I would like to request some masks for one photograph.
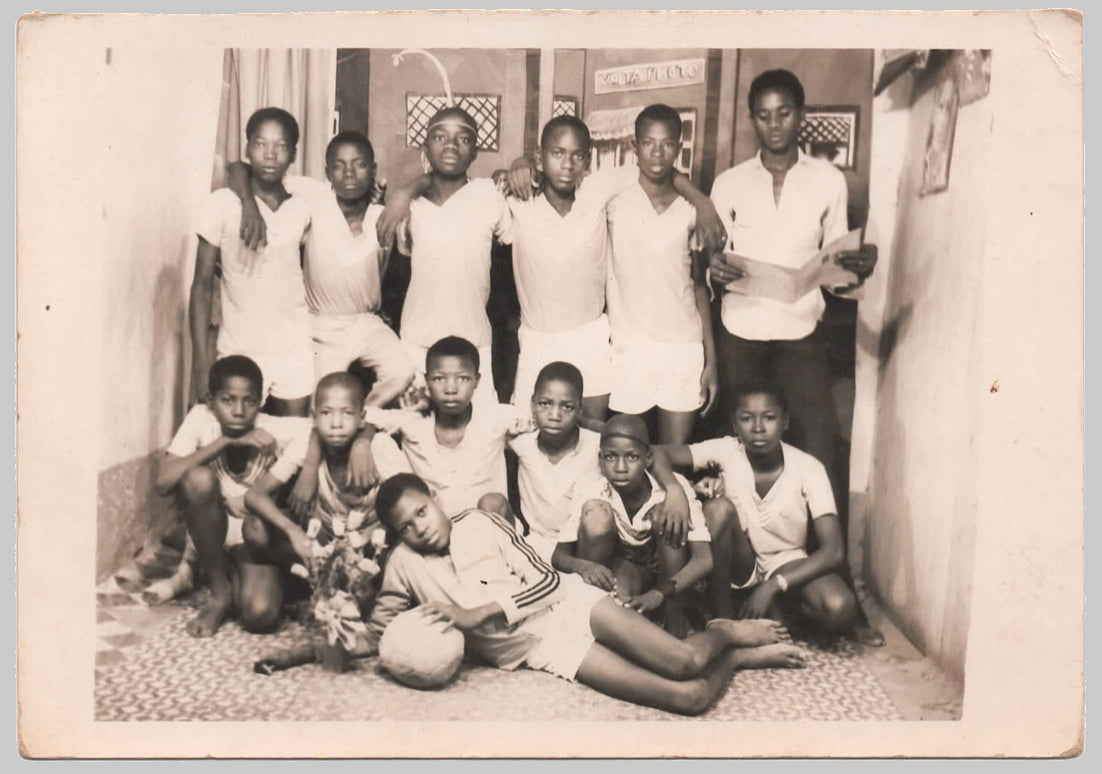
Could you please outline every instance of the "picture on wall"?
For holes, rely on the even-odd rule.
[[[958,111],[960,102],[959,79],[959,71],[952,67],[946,67],[936,87],[933,111],[925,145],[922,183],[919,195],[924,196],[944,191],[948,188],[950,167]]]
[[[805,154],[830,161],[840,168],[855,170],[859,111],[858,106],[808,106],[805,110],[805,118],[798,135],[798,145]]]

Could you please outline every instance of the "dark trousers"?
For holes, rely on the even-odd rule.
[[[836,417],[831,395],[831,380],[825,339],[820,325],[809,337],[797,340],[747,340],[731,334],[719,325],[719,371],[725,411],[733,434],[735,429],[733,391],[742,382],[765,378],[776,382],[784,392],[789,405],[789,428],[785,436],[785,441],[813,455],[823,463],[837,489],[835,479],[834,449],[836,430]]]

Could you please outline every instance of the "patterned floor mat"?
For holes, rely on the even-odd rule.
[[[693,720],[611,699],[581,685],[527,669],[512,673],[465,663],[455,681],[439,691],[422,692],[401,687],[378,671],[375,659],[358,661],[350,674],[334,675],[313,664],[266,676],[253,673],[252,664],[264,651],[306,642],[311,634],[298,623],[288,622],[274,635],[251,635],[229,622],[213,638],[200,640],[188,636],[184,627],[193,610],[173,607],[173,617],[145,639],[127,645],[125,657],[111,664],[101,663],[96,671],[95,718],[100,721],[145,720],[190,720],[213,721],[246,720],[494,720]],[[803,670],[756,670],[737,673],[724,697],[701,720],[901,720],[901,714],[858,657],[860,644],[834,639],[823,641],[800,641],[809,650],[808,667]]]

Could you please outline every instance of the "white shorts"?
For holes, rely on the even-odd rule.
[[[300,350],[274,354],[258,354],[244,351],[226,352],[218,351],[218,358],[236,354],[244,355],[255,361],[261,370],[264,381],[261,398],[262,403],[270,396],[283,400],[294,400],[311,396],[316,384],[314,380],[313,355],[309,348],[304,347]]]
[[[769,579],[782,567],[791,562],[807,558],[806,550],[796,548],[776,552],[764,557],[760,556],[756,557],[755,567],[751,576],[743,584],[732,582],[731,587],[735,589],[746,589],[751,588]]]
[[[525,663],[529,668],[548,672],[573,682],[582,662],[595,641],[590,622],[593,607],[610,593],[585,583],[577,574],[560,574],[564,595],[563,599],[544,611],[523,622],[520,627],[526,633],[539,637],[540,642],[527,656]]]
[[[656,406],[667,411],[678,412],[696,411],[702,405],[700,380],[704,367],[704,352],[702,342],[665,342],[643,337],[626,337],[612,341],[614,382],[610,400],[610,409],[621,413],[641,414]]]
[[[557,538],[548,537],[537,534],[533,529],[528,535],[523,537],[523,540],[534,549],[539,556],[545,561],[550,564],[552,555],[558,543]]]
[[[540,370],[549,363],[557,361],[569,362],[577,367],[583,376],[584,397],[608,395],[612,382],[612,369],[609,324],[607,315],[602,315],[594,320],[571,330],[555,332],[542,332],[529,327],[522,322],[518,332],[520,350],[512,404],[525,404],[531,399]]]
[[[244,495],[230,497],[223,497],[222,502],[224,510],[227,516],[227,531],[224,543],[224,548],[230,548],[244,543],[243,530],[244,518],[249,513],[244,503]],[[197,553],[190,534],[188,532],[184,555],[184,561],[195,562],[197,558]]]
[[[372,392],[378,390],[398,394],[413,380],[414,368],[406,349],[392,329],[377,315],[370,313],[342,315],[310,314],[310,321],[314,363],[315,382],[332,372],[345,372],[353,361],[359,361],[375,370],[376,382]]]
[[[478,347],[480,362],[479,366],[480,378],[479,383],[472,398],[472,403],[480,405],[491,405],[500,403],[494,387],[492,364],[492,346]],[[425,373],[428,348],[407,342],[403,340],[403,344],[415,369],[414,385],[421,389],[426,387]]]

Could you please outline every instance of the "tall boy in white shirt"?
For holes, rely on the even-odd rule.
[[[193,352],[191,401],[205,400],[207,374],[215,358],[242,353],[257,362],[266,378],[261,395],[270,414],[306,416],[313,387],[313,372],[308,313],[303,284],[300,247],[311,219],[305,201],[288,193],[282,179],[295,154],[299,133],[297,122],[288,112],[277,108],[264,108],[255,112],[246,123],[246,153],[255,201],[267,226],[267,244],[257,251],[247,248],[240,239],[242,206],[235,193],[225,189],[212,192],[200,213],[196,229],[199,239],[189,310]],[[209,332],[216,266],[221,266],[222,319],[215,352],[211,352]]]
[[[618,195],[608,206],[612,251],[608,298],[616,381],[609,401],[612,411],[642,415],[656,409],[657,437],[660,443],[685,443],[690,436],[697,411],[709,412],[718,394],[709,297],[704,277],[705,257],[689,249],[695,221],[695,210],[673,187],[674,164],[680,153],[682,124],[677,112],[664,104],[647,106],[635,120],[636,151],[639,167],[638,184]]]

